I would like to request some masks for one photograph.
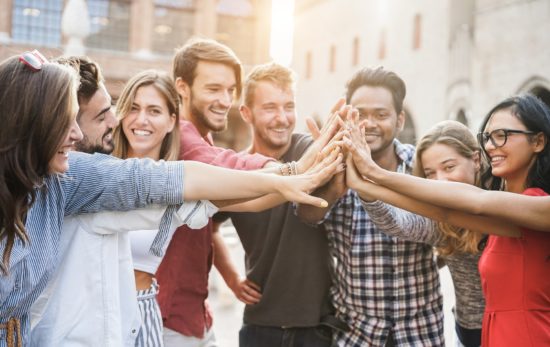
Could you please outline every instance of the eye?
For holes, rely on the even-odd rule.
[[[455,170],[453,169],[457,166],[455,165],[449,165],[445,167],[445,171],[449,172]]]
[[[435,175],[436,174],[432,171],[425,171],[424,174],[427,179],[433,179]]]

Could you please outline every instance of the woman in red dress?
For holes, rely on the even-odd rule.
[[[517,228],[503,227],[501,232],[492,231],[480,261],[479,266],[486,303],[482,332],[482,347],[550,346],[550,195],[550,144],[550,109],[533,95],[523,95],[507,99],[493,108],[483,120],[479,137],[483,157],[488,163],[488,170],[482,174],[482,184],[491,191],[485,191],[474,186],[455,182],[434,181],[386,171],[376,166],[370,157],[369,147],[355,125],[348,131],[345,142],[353,157],[353,163],[349,160],[348,170],[356,170],[363,176],[396,193],[431,204],[445,212],[440,214],[440,220],[475,230],[483,230],[483,225],[489,223],[501,224],[505,222]],[[479,220],[480,215],[484,217],[484,221]]]

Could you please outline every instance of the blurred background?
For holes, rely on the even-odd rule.
[[[213,38],[231,47],[244,64],[245,74],[253,65],[273,60],[293,68],[298,76],[297,90],[298,130],[304,130],[305,117],[313,117],[321,125],[335,100],[343,94],[345,83],[355,71],[365,66],[383,66],[398,73],[408,85],[405,106],[407,121],[400,139],[411,144],[434,124],[445,119],[457,120],[467,125],[475,132],[483,116],[492,106],[506,97],[517,93],[532,92],[550,106],[550,0],[233,0],[0,0],[0,60],[27,50],[38,48],[48,57],[63,55],[88,55],[102,67],[109,91],[116,100],[126,80],[141,70],[153,68],[171,71],[171,58],[176,48],[195,36]],[[215,329],[221,346],[237,346],[237,333],[241,323],[242,305],[236,301],[217,274],[212,272],[211,299],[215,312]],[[249,130],[239,117],[237,101],[230,113],[229,129],[214,136],[218,145],[241,150],[249,144]],[[447,342],[452,346],[452,306],[454,298],[447,271],[442,271],[447,319]],[[243,255],[240,243],[230,225],[222,229],[234,260],[243,270]]]

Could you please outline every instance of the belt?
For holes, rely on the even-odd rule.
[[[6,341],[8,347],[23,347],[21,335],[21,330],[20,321],[18,318],[10,317],[6,323],[0,324],[0,329],[6,329]]]

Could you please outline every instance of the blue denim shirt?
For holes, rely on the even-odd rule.
[[[6,323],[10,317],[20,318],[24,346],[29,344],[29,308],[43,290],[50,276],[57,266],[60,234],[64,216],[68,215],[106,210],[128,210],[152,204],[178,204],[183,202],[183,184],[184,168],[182,162],[157,162],[146,159],[134,159],[122,160],[109,156],[100,154],[90,155],[71,151],[69,158],[70,169],[63,175],[50,175],[45,178],[43,186],[37,189],[36,201],[27,214],[26,227],[30,242],[26,246],[17,238],[12,250],[8,275],[0,276],[0,323]],[[0,346],[6,346],[6,329],[0,329]],[[0,246],[0,253],[4,254],[5,240]]]

